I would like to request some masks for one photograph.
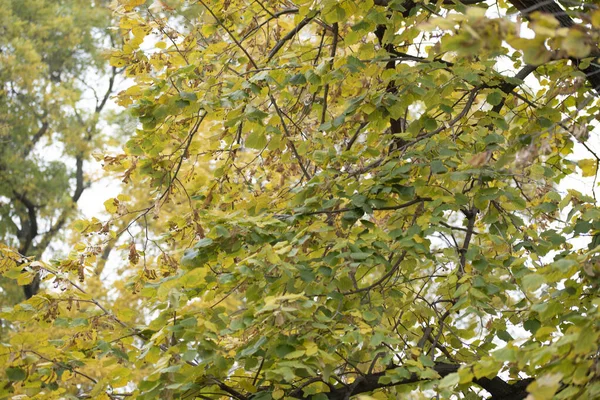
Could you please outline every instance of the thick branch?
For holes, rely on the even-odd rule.
[[[71,197],[72,204],[64,209],[62,211],[58,218],[48,231],[43,234],[40,241],[35,247],[35,253],[39,256],[45,251],[54,237],[63,227],[67,221],[69,215],[85,189],[85,186],[83,170],[83,155],[76,156],[76,171],[75,175],[76,183],[75,191]],[[37,274],[30,284],[24,286],[24,292],[27,299],[31,298],[33,296],[38,293],[40,282],[40,278]],[[21,252],[21,254],[25,254],[25,252]]]
[[[571,27],[575,24],[573,20],[557,3],[552,0],[508,0],[512,5],[520,11],[523,16],[528,17],[530,13],[536,12],[540,12],[552,14],[559,22],[562,28],[567,28]],[[599,96],[600,94],[600,65],[593,63],[586,68],[582,70],[585,74],[588,81]],[[578,66],[580,60],[574,58],[570,59]]]
[[[404,208],[409,207],[415,204],[426,201],[431,201],[431,198],[423,197],[425,198],[419,197],[415,199],[401,204],[390,206],[385,206],[377,208],[373,208],[373,211],[381,211],[396,210]],[[352,211],[362,210],[362,207],[352,207],[350,208],[345,208],[329,210],[321,210],[304,213],[298,214],[301,216],[307,216],[323,214],[337,214]]]
[[[417,375],[413,374],[409,377],[397,382],[389,383],[380,383],[379,379],[386,375],[386,371],[379,372],[358,376],[352,384],[331,388],[329,392],[320,394],[325,396],[331,400],[344,400],[356,395],[363,393],[369,393],[382,388],[411,384],[427,380],[421,378]],[[496,377],[491,379],[485,378],[475,379],[473,382],[493,395],[492,400],[524,399],[527,396],[526,387],[533,379],[525,379],[518,381],[513,384],[509,384],[500,378]],[[442,378],[450,374],[458,371],[462,365],[438,362],[433,368]],[[301,397],[304,399],[311,399],[314,395],[308,395]],[[397,367],[388,369],[392,370]]]
[[[334,60],[337,48],[338,40],[338,24],[337,22],[333,24],[333,40],[330,55],[329,68],[330,72],[333,68]],[[323,104],[321,119],[321,125],[325,122],[327,110],[327,103],[329,91],[329,85],[328,83],[324,85]]]
[[[478,214],[479,210],[474,207],[470,209],[463,212],[467,218],[467,224],[466,233],[462,248],[459,250],[460,256],[460,263],[459,267],[460,271],[460,275],[461,277],[464,273],[466,265],[466,254],[468,250],[474,231],[474,226],[477,214]]]
[[[460,4],[467,5],[473,5],[483,3],[486,1],[484,0],[444,0],[441,4],[448,5],[456,5]],[[374,5],[381,6],[388,6],[392,0],[374,0]],[[404,3],[405,8],[412,8],[416,3],[411,0]],[[413,6],[406,7],[407,3]]]
[[[41,126],[39,130],[35,133],[31,140],[24,148],[22,154],[22,158],[26,158],[39,140],[45,135],[48,130],[49,126],[49,124],[47,121],[43,121]]]
[[[574,22],[568,14],[556,3],[552,0],[508,0],[512,5],[519,10],[524,17],[528,17],[532,12],[539,12],[552,14],[560,23],[562,27],[570,27],[574,25]]]
[[[35,237],[37,236],[38,232],[37,216],[36,213],[35,206],[25,194],[13,190],[16,199],[24,205],[27,210],[27,218],[21,220],[21,229],[18,231],[20,243],[19,253],[23,254],[27,254]]]
[[[529,75],[536,70],[537,66],[526,65],[513,77],[522,81]],[[504,93],[508,95],[513,92],[513,90],[520,84],[514,83],[505,82],[500,85],[499,89]],[[502,109],[504,107],[506,98],[503,98],[499,104],[495,105],[492,109],[493,112],[499,113]]]
[[[71,198],[73,203],[77,203],[83,192],[85,188],[84,185],[83,162],[83,155],[79,154],[76,158],[76,174],[75,172],[76,185],[75,190]]]

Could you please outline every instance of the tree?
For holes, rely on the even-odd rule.
[[[90,182],[84,173],[84,165],[91,157],[91,150],[101,148],[102,136],[98,131],[99,116],[105,107],[112,92],[117,71],[116,67],[109,67],[102,53],[103,44],[112,39],[109,30],[111,14],[109,10],[98,1],[45,0],[31,1],[5,0],[1,2],[3,15],[0,49],[1,64],[0,73],[0,120],[1,134],[0,151],[0,240],[18,249],[22,255],[40,257],[74,214],[75,206]],[[38,291],[39,279],[35,278],[23,287],[28,299]],[[44,146],[54,146],[54,153],[63,155],[54,160],[43,152]],[[95,76],[104,77],[103,87],[92,82]],[[85,96],[95,96],[91,111]]]
[[[24,279],[39,270],[61,290],[38,295],[0,314],[16,331],[0,358],[7,367],[3,394],[23,393],[48,398],[68,393],[95,398],[306,399],[390,398],[442,398],[547,399],[596,398],[600,396],[599,354],[600,210],[593,195],[557,187],[564,177],[580,174],[596,181],[599,159],[588,140],[598,114],[597,64],[600,12],[594,2],[581,2],[563,11],[556,3],[528,1],[489,3],[387,1],[166,1],[120,0],[116,6],[123,45],[110,59],[135,82],[117,98],[140,122],[121,153],[103,157],[106,170],[119,174],[128,186],[126,193],[105,203],[110,219],[77,220],[73,226],[83,235],[67,259],[53,263],[34,261],[21,273],[21,254],[1,247],[6,274]],[[123,249],[127,260],[121,282],[109,294],[86,286],[99,254],[105,245]],[[519,9],[535,35],[522,35],[522,22],[508,17]],[[590,155],[572,160],[581,147]],[[39,341],[41,329],[48,341]]]

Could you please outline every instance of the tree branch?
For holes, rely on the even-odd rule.
[[[526,65],[513,77],[522,81],[529,75],[536,70],[537,66]],[[513,83],[505,82],[498,87],[503,93],[508,94],[512,93],[515,88],[520,85],[517,83]],[[495,105],[492,109],[493,112],[499,113],[505,105],[506,98],[504,96],[499,104]]]
[[[565,28],[569,28],[575,25],[575,23],[571,17],[557,3],[552,0],[508,0],[514,7],[518,9],[525,18],[529,18],[529,14],[535,11],[544,13],[548,13],[554,16],[559,22],[561,27]],[[582,70],[585,74],[588,81],[596,92],[596,95],[600,96],[600,65],[593,63],[591,63],[588,67]],[[570,58],[577,66],[581,60],[575,58]]]
[[[382,371],[369,374],[358,376],[353,384],[330,388],[329,392],[320,394],[325,396],[330,400],[344,400],[356,395],[363,393],[369,393],[382,388],[411,384],[428,380],[419,377],[417,374],[413,374],[409,377],[396,382],[384,383],[379,382],[380,378],[386,375],[386,372],[394,370],[396,366]],[[491,394],[493,400],[523,399],[527,396],[526,387],[533,379],[523,379],[511,384],[507,383],[499,377],[495,377],[491,379],[485,378],[475,379],[473,383],[483,388]],[[432,369],[436,371],[441,378],[458,371],[461,366],[460,364],[454,364],[437,362]],[[314,395],[303,395],[301,399],[311,399]]]
[[[460,257],[460,261],[459,270],[460,274],[459,277],[463,275],[465,270],[466,264],[466,254],[468,250],[474,231],[474,226],[476,217],[479,211],[477,208],[473,207],[468,210],[464,210],[463,212],[467,218],[467,224],[466,233],[462,248],[459,249]]]
[[[399,150],[407,148],[425,139],[429,138],[438,134],[454,125],[467,114],[474,102],[479,91],[479,88],[475,88],[470,91],[469,96],[461,112],[454,118],[451,121],[442,123],[440,127],[430,132],[422,134],[413,140],[407,143],[401,148],[397,149]]]
[[[27,210],[27,219],[21,219],[21,228],[18,233],[20,241],[19,254],[27,254],[35,237],[38,235],[38,228],[36,210],[36,206],[24,193],[20,193],[13,189],[13,193],[16,199],[24,205]]]
[[[304,165],[302,159],[297,150],[294,144],[291,140],[291,136],[286,124],[280,108],[279,108],[273,95],[269,94],[272,103],[275,108],[278,115],[280,119],[287,139],[291,149],[294,154],[301,169],[306,179],[309,180],[311,179],[311,176]]]
[[[362,122],[357,128],[353,136],[352,137],[348,142],[346,146],[346,151],[348,151],[350,150],[357,139],[359,135],[362,130],[368,123],[369,122]]]
[[[228,29],[214,13],[202,0],[198,0],[200,4],[202,4],[207,11],[211,14],[216,21],[218,25],[220,25],[227,33],[239,48],[245,53],[249,60],[249,61],[255,69],[258,69],[258,65],[255,62],[252,57],[249,53],[242,45],[229,29]]]
[[[442,4],[447,5],[457,5],[461,4],[466,5],[473,5],[483,3],[487,0],[460,0],[462,1],[456,0],[443,0]],[[384,6],[384,7],[388,6],[391,1],[392,0],[374,0],[374,5],[380,6]],[[410,0],[404,3],[409,3],[413,5],[408,7],[405,4],[405,8],[412,8],[416,4],[414,1]]]
[[[97,105],[95,109],[95,113],[97,113],[97,114],[101,112],[105,106],[113,90],[115,80],[117,73],[117,68],[113,66],[111,71],[111,75],[109,79],[109,84],[107,90],[104,95],[101,101]]]
[[[257,31],[272,20],[278,18],[283,15],[291,14],[295,14],[299,12],[300,11],[296,8],[293,8],[289,9],[285,9],[281,11],[271,14],[271,17],[264,21],[256,27],[251,30],[247,33],[240,39],[240,43],[247,39],[249,37],[255,32]]]
[[[404,208],[409,207],[415,204],[426,201],[431,201],[431,198],[423,197],[417,197],[417,198],[408,202],[397,205],[389,206],[385,206],[377,208],[373,208],[373,211],[379,211],[396,210]],[[337,214],[350,211],[362,210],[362,207],[347,207],[349,208],[344,208],[332,210],[321,210],[297,214],[300,216],[309,216],[313,215],[326,214],[328,215],[333,214]]]
[[[41,126],[39,130],[35,133],[31,140],[23,150],[22,154],[22,158],[26,158],[32,150],[36,144],[43,136],[47,132],[49,127],[49,123],[47,121],[43,121]]]
[[[317,14],[314,15],[309,17],[309,16],[305,17],[303,20],[298,23],[298,25],[277,42],[273,48],[269,53],[267,57],[266,63],[268,63],[277,53],[283,46],[286,42],[290,40],[304,27],[313,19],[315,18]],[[336,38],[333,40],[337,40],[337,36]]]
[[[330,54],[329,69],[330,72],[333,68],[334,60],[337,48],[338,40],[338,33],[339,27],[337,22],[333,24],[333,40]],[[323,102],[321,120],[321,124],[325,123],[327,108],[327,104],[329,89],[329,83],[326,83],[324,87]]]

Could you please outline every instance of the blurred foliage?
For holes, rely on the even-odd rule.
[[[98,129],[100,115],[112,91],[117,69],[107,65],[105,52],[114,40],[110,29],[112,15],[104,1],[80,0],[1,0],[0,5],[2,12],[0,28],[0,241],[19,249],[22,254],[40,257],[74,214],[75,206],[82,193],[89,185],[89,179],[85,174],[84,165],[90,158],[91,151],[102,147],[104,136]],[[35,281],[28,289],[33,293],[37,290]],[[13,296],[0,301],[15,301]]]

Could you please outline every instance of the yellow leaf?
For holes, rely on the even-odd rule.
[[[582,176],[585,177],[593,176],[596,174],[597,166],[597,161],[593,159],[583,159],[578,161],[578,165],[579,167],[582,171]]]
[[[539,377],[527,387],[527,391],[530,393],[530,397],[535,400],[552,398],[556,392],[559,386],[560,382],[562,378],[562,374],[558,373],[552,374],[545,374]]]
[[[122,0],[121,2],[124,7],[126,11],[130,11],[134,8],[138,6],[142,5],[147,1],[145,0]]]
[[[65,382],[70,379],[73,375],[69,370],[65,370],[61,376],[61,381]]]
[[[117,211],[117,207],[119,203],[117,199],[112,198],[107,200],[103,203],[107,212],[111,214],[115,213]]]
[[[583,58],[589,55],[591,51],[591,46],[587,43],[587,39],[586,34],[577,29],[570,29],[567,35],[562,41],[562,48],[566,51],[568,55],[577,58]]]
[[[592,13],[591,18],[592,25],[596,28],[600,28],[600,10],[597,10]]]
[[[304,345],[304,346],[306,350],[306,354],[307,356],[311,356],[317,353],[318,351],[318,347],[315,342],[310,342],[305,344]]]

